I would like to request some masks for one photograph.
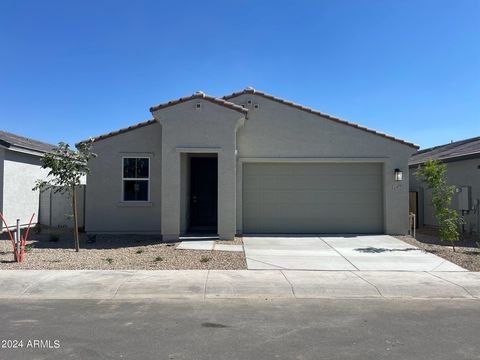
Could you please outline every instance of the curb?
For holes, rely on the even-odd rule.
[[[30,271],[0,271],[0,299],[93,299],[97,300],[174,299],[194,299],[199,300],[222,299],[407,299],[480,299],[480,273],[472,272],[413,272],[379,271],[312,271],[278,270],[180,270],[128,271],[94,270]]]

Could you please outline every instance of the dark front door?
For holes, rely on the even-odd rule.
[[[190,230],[194,231],[198,230],[217,231],[217,206],[218,182],[217,157],[192,157],[190,160]]]

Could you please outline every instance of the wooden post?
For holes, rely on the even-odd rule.
[[[409,225],[408,234],[414,238],[416,238],[416,217],[415,213],[410,213],[409,216]]]
[[[77,213],[76,192],[76,188],[74,184],[72,187],[72,191],[73,219],[74,233],[75,247],[75,251],[79,253],[79,241],[78,224]]]
[[[413,216],[413,238],[416,238],[416,213],[414,213]]]

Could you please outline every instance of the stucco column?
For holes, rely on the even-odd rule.
[[[162,152],[162,171],[161,200],[161,221],[162,237],[164,241],[171,241],[178,240],[180,232],[180,155],[175,149],[163,147]]]
[[[408,174],[409,176],[408,166],[402,167],[401,164],[406,164],[406,160],[403,162],[394,163],[390,162],[385,162],[383,167],[384,173],[384,184],[385,188],[384,192],[385,214],[385,233],[390,234],[399,234],[404,235],[408,227],[408,212],[409,204],[408,195],[409,191]],[[400,168],[403,172],[403,181],[394,181],[394,172],[395,168]]]
[[[226,149],[218,154],[218,234],[220,239],[225,240],[229,240],[234,238],[236,229],[236,158],[234,149],[226,151]]]

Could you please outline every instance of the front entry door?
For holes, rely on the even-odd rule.
[[[196,231],[201,230],[217,232],[217,209],[218,187],[218,164],[217,157],[190,157],[190,231]]]

